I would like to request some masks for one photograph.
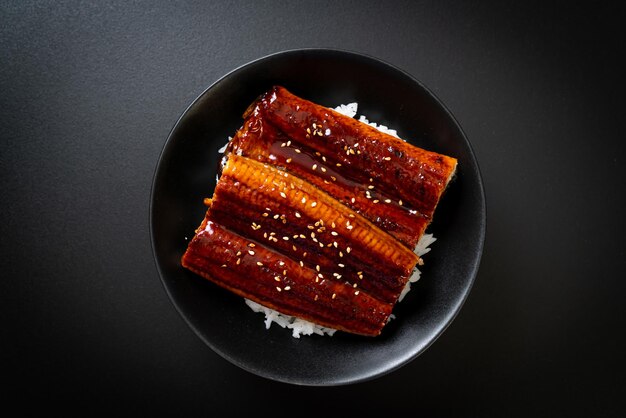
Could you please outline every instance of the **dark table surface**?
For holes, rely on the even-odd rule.
[[[416,416],[620,416],[626,415],[625,260],[625,206],[624,69],[624,7],[601,5],[484,2],[472,5],[453,2],[108,2],[17,2],[0,4],[0,195],[2,203],[0,230],[0,345],[3,407],[16,405],[21,416],[41,411],[96,415],[100,413],[191,416],[249,412],[308,415],[328,412],[383,416],[410,411]],[[209,349],[189,328],[169,300],[155,269],[149,234],[149,202],[154,169],[168,134],[183,110],[208,86],[230,70],[270,53],[302,47],[330,47],[364,53],[393,64],[421,80],[450,108],[471,141],[482,171],[487,198],[487,236],[480,270],[469,298],[454,322],[428,350],[404,367],[376,379],[347,386],[325,387],[297,386],[271,381],[237,368]]]

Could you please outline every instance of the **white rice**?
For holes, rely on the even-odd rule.
[[[283,328],[291,329],[293,338],[300,338],[301,335],[309,336],[315,334],[323,336],[325,335],[332,336],[337,330],[322,326],[293,316],[287,315],[261,305],[253,301],[244,298],[245,303],[255,312],[263,313],[265,316],[265,326],[268,330],[273,322]],[[424,234],[420,239],[413,251],[420,257],[431,250],[430,245],[434,243],[437,239],[431,234]],[[380,125],[374,122],[370,122],[364,115],[360,115],[358,120],[371,126],[383,132],[398,138],[397,131],[384,125]],[[339,105],[334,110],[347,116],[354,118],[358,110],[358,103],[354,102],[346,105]],[[400,302],[411,289],[411,284],[416,282],[420,279],[421,273],[416,266],[413,272],[401,293],[398,300]],[[219,153],[224,153],[228,143],[218,150]],[[391,314],[389,320],[395,319],[395,315]]]
[[[308,321],[295,317],[283,314],[275,310],[268,308],[248,299],[244,299],[246,304],[255,312],[262,312],[265,316],[265,326],[268,330],[273,322],[284,328],[292,329],[292,336],[295,338],[300,338],[300,335],[310,335],[315,334],[332,336],[336,331],[335,329],[324,327]]]

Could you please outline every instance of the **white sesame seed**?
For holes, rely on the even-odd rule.
[[[297,148],[293,150],[297,153],[301,153],[300,149],[297,149]]]
[[[301,216],[299,212],[295,212],[295,216],[298,218],[301,218]]]
[[[259,266],[263,266],[263,264],[264,263],[260,262],[255,263]]]
[[[311,205],[311,207],[316,207],[317,206],[317,202],[312,202]]]
[[[281,288],[277,286],[276,289],[279,293],[280,292],[283,290]]]
[[[286,198],[286,194],[284,192],[280,192],[280,196],[284,198]]]
[[[317,168],[317,164],[313,164],[312,166],[312,170],[316,170]]]
[[[291,287],[289,286],[285,286],[284,290],[287,291],[291,289]]]
[[[251,255],[255,255],[255,252],[252,250],[248,250],[248,253]]]
[[[391,199],[385,199],[385,203],[391,203]]]
[[[283,236],[283,240],[288,241],[289,239],[289,237],[287,236]]]
[[[331,235],[336,236],[339,234],[335,231],[331,231]]]
[[[347,247],[346,250],[347,253],[350,253],[351,252],[351,248],[349,247]]]

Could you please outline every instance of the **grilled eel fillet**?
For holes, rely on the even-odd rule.
[[[411,251],[430,222],[440,198],[456,169],[456,159],[421,149],[332,110],[294,96],[282,87],[274,87],[254,102],[245,112],[243,125],[229,144],[222,165],[222,174],[212,199],[206,199],[209,209],[182,259],[183,266],[233,292],[270,308],[328,327],[367,336],[379,335],[413,269],[421,260]]]
[[[357,334],[376,336],[381,332],[402,289],[419,259],[417,255],[368,220],[308,182],[284,171],[242,156],[229,155],[204,220],[182,258],[184,267],[235,293],[268,307],[321,325]]]
[[[422,149],[333,110],[295,96],[284,88],[277,85],[249,106],[244,115],[244,123],[228,146],[227,153],[232,152],[280,167],[299,176],[324,190],[341,202],[359,213],[409,247],[414,248],[431,221],[437,205],[456,169],[457,159]]]

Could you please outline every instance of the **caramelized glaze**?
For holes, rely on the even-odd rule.
[[[282,167],[286,170],[294,173],[321,188],[340,201],[358,212],[405,244],[408,248],[414,248],[430,222],[442,194],[456,167],[456,159],[415,147],[401,140],[332,110],[295,96],[282,87],[276,87],[260,97],[246,112],[244,124],[230,143],[229,151]]]
[[[268,307],[324,326],[362,335],[373,336],[380,334],[411,273],[420,259],[412,250],[432,218],[436,206],[456,166],[455,159],[420,149],[331,110],[299,98],[280,87],[275,87],[252,104],[244,114],[244,122],[228,146],[221,168],[221,175],[212,198],[204,200],[208,207],[205,217],[182,258],[184,267],[235,293]]]

